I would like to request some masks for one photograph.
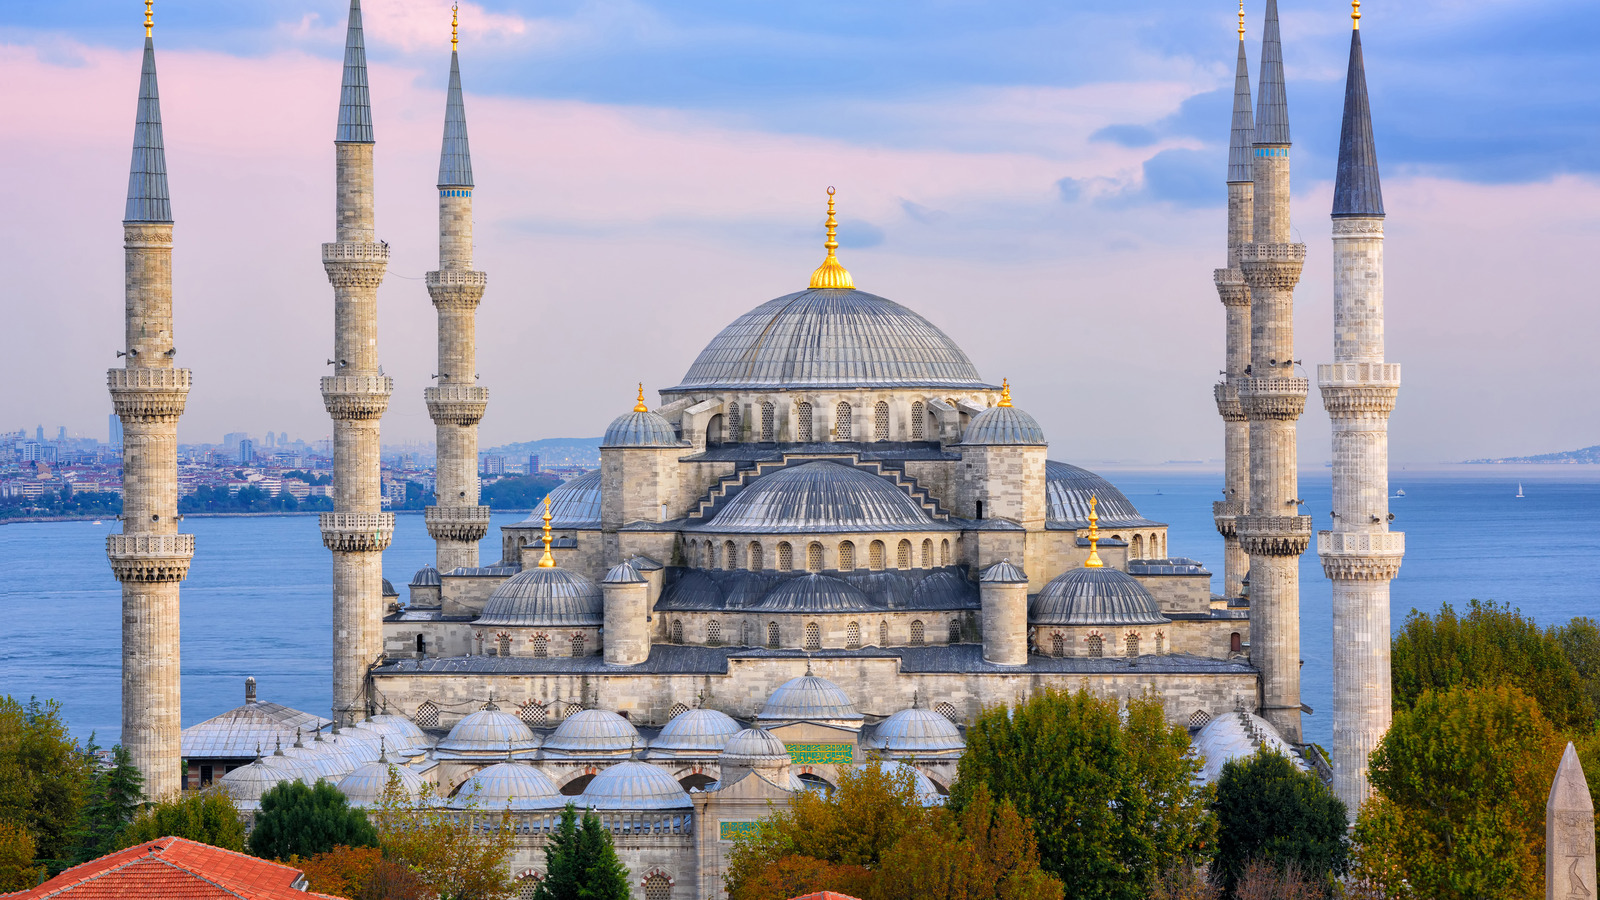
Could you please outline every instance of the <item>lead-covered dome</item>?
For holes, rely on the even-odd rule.
[[[867,743],[868,748],[894,753],[917,754],[959,752],[966,746],[958,728],[945,716],[928,709],[912,708],[898,711],[878,725]]]
[[[557,567],[537,567],[518,573],[495,588],[474,624],[479,625],[538,627],[593,627],[603,623],[603,595],[599,585],[582,575]]]
[[[845,720],[860,722],[864,717],[855,709],[846,691],[827,679],[809,674],[792,679],[779,686],[772,694],[757,717],[760,722],[783,721],[822,721]]]
[[[474,809],[485,813],[508,809],[515,811],[562,808],[569,800],[561,795],[554,782],[543,772],[526,763],[502,762],[485,768],[468,778],[448,804],[453,809]]]
[[[1046,462],[1046,519],[1050,525],[1059,527],[1088,528],[1089,499],[1093,495],[1098,501],[1099,528],[1160,526],[1160,524],[1144,518],[1123,493],[1103,477],[1077,466],[1052,460]]]
[[[1050,625],[1134,625],[1167,623],[1152,595],[1133,577],[1117,569],[1084,567],[1069,571],[1047,583],[1030,604],[1029,624]]]
[[[633,761],[625,761],[606,768],[596,775],[581,794],[582,805],[598,809],[644,810],[691,809],[694,803],[684,788],[663,769],[648,763]]]
[[[741,316],[723,330],[703,349],[678,386],[668,391],[885,388],[994,389],[983,381],[970,360],[949,336],[915,312],[888,299],[857,290],[810,289],[776,298]]]
[[[426,784],[423,778],[407,767],[381,762],[372,762],[360,766],[338,782],[337,788],[344,795],[351,806],[362,808],[375,808],[381,804],[392,772],[398,777],[400,787],[408,798],[416,798]]]
[[[724,505],[700,530],[719,533],[780,534],[918,531],[947,530],[947,524],[934,520],[922,506],[888,479],[854,467],[830,461],[813,461],[780,469],[755,479]]]
[[[733,719],[719,710],[700,708],[686,711],[672,718],[650,744],[652,751],[668,751],[678,753],[692,753],[696,752],[715,753],[720,752],[729,739],[740,731],[742,727]]]
[[[885,608],[884,606],[872,603],[868,595],[842,579],[814,573],[789,579],[771,591],[749,609],[766,612],[854,612]]]
[[[644,741],[635,727],[625,718],[612,710],[586,709],[567,717],[544,743],[544,750],[570,755],[626,753],[644,746]]]
[[[518,717],[498,709],[485,709],[466,715],[454,725],[446,738],[438,743],[435,754],[441,758],[481,758],[508,755],[530,757],[538,746],[538,740],[529,727]]]
[[[776,736],[762,728],[749,728],[738,732],[729,739],[723,748],[722,761],[724,765],[736,763],[751,765],[787,765],[791,759],[787,746]]]
[[[552,518],[551,525],[553,529],[581,530],[600,529],[601,505],[600,469],[595,470],[567,481],[551,490],[548,496]],[[535,508],[528,518],[518,523],[518,527],[542,528],[544,510],[542,505]]]
[[[1047,443],[1042,428],[1031,415],[1009,404],[995,406],[983,411],[971,420],[961,439],[962,445],[1031,445],[1042,446]]]
[[[294,775],[283,769],[266,765],[264,759],[257,760],[226,773],[217,781],[215,790],[226,792],[240,810],[251,811],[259,809],[261,796],[277,784],[294,779]]]
[[[667,448],[683,446],[673,425],[663,417],[653,411],[637,409],[615,418],[605,431],[601,448]]]

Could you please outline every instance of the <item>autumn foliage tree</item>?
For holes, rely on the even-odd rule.
[[[509,896],[513,888],[510,872],[510,861],[516,841],[509,810],[441,809],[428,786],[413,795],[407,791],[393,771],[379,807],[370,817],[385,858],[405,866],[425,884],[429,896],[461,900],[496,900]]]
[[[437,895],[431,894],[419,877],[404,866],[384,858],[379,848],[338,846],[308,858],[290,857],[287,864],[304,872],[311,891],[354,900],[433,900]]]
[[[93,763],[71,738],[57,702],[32,700],[24,703],[9,696],[0,696],[0,822],[22,826],[32,836],[37,860],[65,862],[71,855],[92,779]]]
[[[119,848],[129,847],[162,837],[176,836],[222,848],[241,852],[245,852],[246,836],[237,806],[225,791],[208,791],[203,793],[191,792],[146,807],[119,834],[117,842]]]
[[[46,871],[45,867],[34,865],[35,845],[29,830],[23,825],[16,823],[0,822],[0,894],[24,890],[38,885],[44,878]]]

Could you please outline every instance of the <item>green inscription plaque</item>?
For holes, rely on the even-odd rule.
[[[804,765],[835,764],[853,764],[853,745],[846,743],[842,744],[820,743],[791,743],[786,745],[793,763]]]
[[[748,836],[754,833],[759,823],[754,822],[724,821],[720,823],[720,840],[725,842]]]

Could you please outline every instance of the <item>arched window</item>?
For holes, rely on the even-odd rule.
[[[425,636],[419,633],[416,637],[415,642],[415,651],[419,657],[424,656],[426,648]]]
[[[726,418],[723,414],[719,413],[712,416],[708,421],[706,431],[706,439],[708,444],[721,444],[725,439],[725,424]]]
[[[1135,632],[1128,632],[1125,639],[1126,647],[1126,656],[1132,658],[1140,655],[1141,636]]]
[[[878,401],[874,407],[874,441],[888,441],[890,436],[889,417],[889,405],[883,401]]]
[[[746,620],[741,627],[741,642],[742,646],[750,647],[756,645],[755,634],[756,624]]]
[[[1065,656],[1065,639],[1063,634],[1059,632],[1054,632],[1051,637],[1051,655],[1058,658]]]
[[[760,543],[756,542],[751,542],[749,546],[749,570],[758,572],[763,570],[763,549]]]
[[[886,620],[881,620],[879,627],[879,647],[887,647],[889,644],[889,627]]]
[[[769,401],[762,404],[761,413],[761,441],[766,442],[775,442],[775,404]]]
[[[1135,534],[1132,540],[1131,549],[1131,558],[1136,559],[1144,559],[1144,541],[1143,536]]]
[[[1092,658],[1099,658],[1103,656],[1103,637],[1096,632],[1091,634],[1085,639],[1088,646],[1089,656]]]
[[[676,619],[671,623],[670,636],[670,643],[675,644],[683,644],[683,624],[681,620]]]
[[[708,622],[706,632],[706,643],[711,646],[720,646],[722,643],[722,628],[719,620],[713,619]]]
[[[1206,710],[1197,710],[1190,715],[1189,724],[1189,729],[1194,730],[1201,729],[1211,721],[1212,717]]]
[[[822,545],[818,542],[811,542],[807,548],[807,570],[810,572],[820,572],[823,566],[823,550]]]
[[[541,658],[548,657],[548,640],[547,636],[542,634],[535,634],[532,640],[534,656]]]
[[[883,542],[878,540],[873,540],[869,545],[869,567],[874,571],[881,571],[885,566],[885,548]]]
[[[433,701],[429,700],[424,702],[418,707],[413,719],[421,728],[438,728],[438,707]]]
[[[518,708],[518,716],[526,724],[532,727],[542,727],[547,723],[548,715],[545,707],[535,700],[531,699]]]
[[[1158,631],[1155,636],[1155,655],[1165,655],[1166,649],[1166,637],[1164,633]]]
[[[656,873],[645,878],[643,884],[645,900],[671,900],[672,890],[672,883],[665,874]]]
[[[780,647],[780,636],[779,627],[776,622],[769,622],[767,629],[767,644],[770,649],[777,649]]]
[[[910,644],[913,646],[923,646],[925,642],[924,623],[920,620],[913,620],[910,625]]]
[[[835,433],[837,441],[852,441],[852,424],[853,418],[851,405],[847,402],[840,402],[836,407]]]
[[[916,441],[924,440],[925,430],[925,408],[922,401],[916,401],[911,406],[911,440]]]
[[[575,633],[571,638],[571,656],[575,658],[585,656],[585,636],[581,633]]]
[[[511,655],[511,638],[509,634],[503,633],[499,633],[497,637],[498,652],[500,656],[507,657]]]
[[[726,440],[730,442],[739,442],[742,438],[742,409],[741,404],[735,401],[728,404],[727,433]]]
[[[897,568],[904,570],[912,568],[912,546],[909,540],[902,539],[897,546]]]
[[[957,711],[952,703],[941,701],[935,704],[934,710],[940,715],[948,719],[953,723],[959,724]]]
[[[840,543],[838,550],[838,569],[843,572],[853,571],[855,568],[855,547],[852,541],[845,541]]]
[[[717,568],[717,545],[709,540],[705,542],[706,554],[705,567],[713,569]]]
[[[1237,653],[1242,652],[1242,638],[1240,632],[1234,632],[1230,634],[1229,643],[1229,648],[1230,652]]]
[[[670,706],[668,712],[668,717],[669,721],[689,711],[689,707],[685,704],[678,701]]]
[[[941,540],[940,551],[940,566],[948,566],[951,564],[950,559],[950,543],[948,539]]]
[[[786,572],[793,570],[793,552],[791,543],[785,541],[778,544],[777,549],[777,562],[778,570]]]
[[[849,622],[847,628],[847,649],[858,649],[861,645],[861,632],[859,622]]]
[[[933,542],[929,539],[924,539],[921,545],[921,555],[920,559],[921,567],[926,569],[933,567]]]
[[[515,883],[515,900],[533,900],[537,895],[537,890],[541,880],[536,875],[531,873],[518,879]]]
[[[820,627],[818,623],[814,622],[810,622],[805,625],[804,634],[804,649],[811,651],[820,650]]]
[[[812,404],[803,401],[797,404],[797,416],[798,420],[797,435],[797,440],[804,443],[813,442],[814,438]]]
[[[948,624],[948,637],[947,642],[950,644],[956,644],[961,642],[961,624],[959,619],[951,619]]]
[[[733,541],[729,540],[724,543],[725,567],[726,570],[734,570],[737,566],[738,558],[736,546]]]

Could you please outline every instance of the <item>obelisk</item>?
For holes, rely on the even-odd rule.
[[[1573,744],[1568,742],[1553,783],[1546,808],[1546,900],[1596,900],[1596,853],[1594,805],[1581,764]]]

